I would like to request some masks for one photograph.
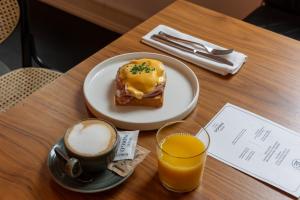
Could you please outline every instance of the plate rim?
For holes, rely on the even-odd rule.
[[[199,81],[196,75],[193,70],[184,63],[181,61],[173,57],[164,54],[149,52],[129,52],[131,53],[126,53],[117,55],[106,59],[95,65],[89,72],[86,76],[84,81],[83,88],[83,92],[85,101],[88,106],[88,109],[94,114],[96,114],[94,112],[100,113],[101,116],[109,120],[117,121],[118,123],[127,124],[143,125],[155,124],[163,122],[167,122],[171,120],[176,119],[182,115],[185,117],[193,111],[197,104],[199,97],[200,90]],[[191,81],[195,81],[196,89],[194,95],[193,93],[193,98],[183,111],[183,112],[180,113],[167,119],[148,122],[135,122],[123,120],[107,115],[97,110],[91,103],[88,99],[87,91],[88,79],[91,80],[93,74],[97,71],[98,71],[99,66],[104,65],[102,64],[108,63],[115,59],[117,59],[120,57],[124,57],[133,55],[136,54],[147,54],[149,55],[165,57],[167,59],[172,60],[178,63],[184,67],[194,79]],[[141,129],[144,130],[154,130],[152,129]],[[92,110],[90,110],[91,106]]]

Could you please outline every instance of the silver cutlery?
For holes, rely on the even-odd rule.
[[[201,57],[207,58],[211,60],[216,62],[233,66],[233,63],[226,59],[215,55],[202,52],[196,49],[190,48],[176,42],[169,40],[166,36],[158,34],[155,34],[151,36],[152,39],[164,44],[181,50],[195,55]]]
[[[196,42],[180,38],[170,35],[160,30],[159,35],[162,35],[172,40],[173,40],[187,44],[191,45],[197,48],[201,47],[200,48],[208,53],[215,55],[224,55],[229,54],[233,52],[233,49],[215,49],[205,45],[198,42]]]

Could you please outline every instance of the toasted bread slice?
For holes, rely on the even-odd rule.
[[[145,98],[141,99],[134,98],[129,102],[125,104],[121,104],[118,99],[120,97],[116,96],[115,97],[115,103],[116,105],[125,106],[140,106],[157,107],[161,107],[163,104],[163,99],[164,99],[162,94],[154,97],[149,98]]]

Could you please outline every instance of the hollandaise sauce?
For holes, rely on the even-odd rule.
[[[121,67],[120,72],[119,70],[120,76],[120,77],[125,84],[126,90],[132,94],[132,95],[138,99],[142,99],[145,93],[146,94],[150,93],[154,90],[156,86],[164,82],[165,82],[165,71],[163,63],[157,60],[153,59],[148,59],[144,58],[144,59],[133,60],[129,63]]]

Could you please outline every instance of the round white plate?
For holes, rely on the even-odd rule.
[[[171,121],[183,119],[194,109],[197,104],[199,93],[199,83],[197,77],[191,69],[179,60],[168,56],[154,53],[140,52],[135,52],[116,56],[101,62],[92,69],[87,76],[84,83],[83,90],[87,105],[91,112],[96,116],[111,122],[120,128],[131,130],[151,130],[156,129]],[[164,95],[164,102],[162,107],[158,108],[135,106],[117,106],[114,104],[115,86],[115,79],[118,69],[123,65],[134,59],[140,59],[143,58],[148,58],[160,60],[164,63],[166,72],[167,80]]]

